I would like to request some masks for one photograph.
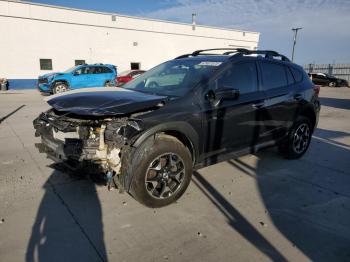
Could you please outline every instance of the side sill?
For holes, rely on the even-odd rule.
[[[196,170],[212,165],[229,160],[230,159],[235,159],[245,155],[255,153],[265,148],[272,147],[278,144],[279,141],[281,141],[280,139],[278,140],[273,140],[261,143],[251,147],[249,147],[235,151],[230,152],[221,154],[206,158],[202,162],[198,163],[195,164],[194,169],[195,170]]]

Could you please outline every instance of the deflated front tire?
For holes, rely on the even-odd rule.
[[[153,136],[148,139],[132,153],[129,163],[122,163],[129,166],[127,173],[128,176],[132,176],[130,189],[129,193],[139,202],[149,207],[160,207],[165,206],[174,202],[181,197],[187,188],[190,182],[192,174],[192,159],[189,149],[176,138],[171,136],[161,134],[154,137]]]

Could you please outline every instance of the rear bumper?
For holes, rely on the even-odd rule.
[[[119,87],[120,87],[126,84],[126,82],[116,82],[116,86]]]
[[[314,102],[314,106],[316,118],[314,129],[316,129],[318,125],[320,112],[321,108],[321,104],[319,100],[318,99]]]

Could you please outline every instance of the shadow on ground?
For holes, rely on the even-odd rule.
[[[334,140],[338,138],[350,136],[350,133],[319,129],[315,133],[315,137],[308,153],[301,159],[292,161],[283,159],[274,148],[256,154],[258,161],[256,165],[252,166],[239,159],[227,161],[232,167],[232,172],[239,170],[243,173],[255,179],[260,194],[266,210],[274,225],[279,231],[291,244],[290,248],[296,248],[313,261],[350,261],[350,191],[349,187],[350,179],[349,148]],[[26,261],[107,261],[106,248],[104,241],[104,236],[101,205],[95,187],[102,183],[93,178],[89,180],[73,177],[69,178],[56,169],[45,184],[45,194],[39,207],[29,243],[27,248]],[[221,213],[226,219],[231,228],[253,245],[268,258],[273,261],[285,261],[289,259],[276,246],[242,215],[232,202],[227,200],[214,186],[210,184],[200,172],[194,172],[193,182]],[[326,159],[318,158],[318,152],[327,152]],[[66,177],[62,183],[62,176]]]
[[[308,152],[301,160],[286,160],[280,156],[275,148],[262,151],[257,154],[258,162],[256,166],[252,166],[238,159],[227,161],[233,168],[233,172],[238,170],[255,179],[263,202],[268,213],[274,225],[286,239],[292,243],[290,248],[297,248],[312,261],[350,261],[350,191],[348,186],[350,182],[350,165],[348,161],[350,153],[349,148],[338,144],[332,139],[350,135],[349,133],[319,129]],[[238,210],[199,173],[194,173],[194,182],[227,219],[230,226],[273,261],[283,261],[287,259],[240,214]],[[324,159],[317,160],[318,152],[326,152],[330,163]]]
[[[348,99],[331,98],[325,97],[321,97],[320,100],[322,105],[325,106],[337,108],[341,109],[345,109],[349,110],[350,108],[350,100]]]
[[[318,128],[315,132],[313,137],[319,140],[322,140],[326,142],[350,149],[350,145],[343,143],[340,142],[334,139],[340,139],[348,137],[350,137],[350,134],[346,132],[341,131],[337,131],[329,130]]]
[[[287,261],[287,259],[261,234],[249,223],[245,217],[241,215],[239,211],[218,191],[198,172],[194,172],[194,177],[193,181],[195,184],[202,192],[218,209],[227,219],[231,227],[268,257],[273,261]]]
[[[302,160],[289,161],[282,159],[278,156],[276,151],[261,152],[257,155],[259,159],[255,172],[259,191],[262,199],[274,224],[280,232],[312,261],[350,261],[350,210],[345,207],[350,207],[350,191],[343,187],[344,183],[349,184],[350,180],[349,173],[343,173],[345,166],[337,166],[336,161],[343,162],[349,155],[349,150],[322,140],[315,140],[310,149],[309,155],[314,150],[325,152],[330,156],[340,158],[331,160],[330,164],[321,160],[309,162],[307,154]],[[283,166],[285,171],[278,172],[279,166]],[[320,163],[322,167],[317,166]]]
[[[20,110],[26,106],[27,105],[22,105],[20,106],[16,109],[11,112],[3,117],[0,118],[0,124],[8,118]]]
[[[35,222],[32,228],[32,233],[27,247],[26,258],[26,262],[39,261],[107,261],[106,250],[104,242],[104,237],[101,205],[96,190],[97,185],[100,181],[90,181],[81,177],[69,177],[68,174],[63,174],[56,169],[44,185],[45,193],[38,210]],[[62,183],[62,176],[64,181]]]

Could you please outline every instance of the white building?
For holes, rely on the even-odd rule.
[[[253,49],[258,48],[259,33],[230,29],[180,23],[128,16],[116,14],[82,10],[18,1],[0,0],[0,77],[8,78],[12,87],[20,86],[24,87],[33,86],[34,81],[39,75],[53,71],[62,71],[74,66],[76,60],[82,60],[87,63],[104,63],[115,64],[120,72],[131,68],[131,66],[146,70],[162,62],[195,50],[220,47],[239,47]]]

